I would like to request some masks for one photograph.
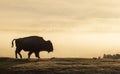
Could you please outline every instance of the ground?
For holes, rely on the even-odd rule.
[[[120,60],[118,59],[96,59],[80,58],[59,58],[43,59],[39,59],[41,60],[35,59],[29,59],[31,60],[26,59],[22,59],[6,58],[0,58],[0,74],[120,74]]]

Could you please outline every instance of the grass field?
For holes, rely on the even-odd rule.
[[[26,59],[22,59],[6,58],[0,58],[0,74],[120,74],[120,60],[118,59],[100,59],[94,60],[96,59],[74,58],[60,58],[44,59],[39,60],[35,59],[29,59],[31,60]]]

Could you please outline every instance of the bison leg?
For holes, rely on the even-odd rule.
[[[40,59],[39,52],[37,55],[38,59]]]
[[[28,59],[30,59],[30,57],[33,52],[31,50],[28,54]]]
[[[17,49],[15,52],[15,57],[18,58],[17,55]]]
[[[21,52],[18,53],[21,59],[22,59],[22,55],[19,53]]]
[[[20,49],[16,48],[15,55],[17,59],[18,57],[17,56],[17,52],[22,60],[22,54],[21,56],[20,51],[23,49]]]
[[[35,56],[39,58],[37,59],[40,59],[39,52],[35,52]]]

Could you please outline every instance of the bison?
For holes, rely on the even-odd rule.
[[[22,60],[22,56],[20,52],[22,51],[20,50],[28,51],[29,52],[28,55],[28,59],[30,59],[31,54],[34,53],[35,53],[35,56],[39,58],[37,59],[40,59],[39,52],[42,51],[47,51],[48,53],[53,51],[53,45],[51,41],[50,40],[46,41],[42,38],[44,37],[34,36],[31,36],[27,37],[15,39],[12,40],[12,48],[14,46],[14,42],[15,40],[16,48],[15,53],[15,57],[18,58],[17,55],[18,53],[20,57]]]

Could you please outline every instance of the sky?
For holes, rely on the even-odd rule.
[[[45,52],[41,53],[41,57],[95,57],[102,56],[104,53],[109,54],[115,54],[120,52],[120,45],[119,47],[120,41],[120,1],[118,0],[0,0],[0,28],[1,40],[0,44],[3,45],[0,47],[1,53],[0,51],[0,56],[10,57],[14,57],[14,54],[15,48],[10,48],[12,39],[15,38],[24,37],[34,35],[36,35],[44,37],[44,39],[53,41],[54,47],[54,52],[49,54]],[[27,52],[22,51],[23,55],[26,56]],[[11,53],[7,53],[8,50]]]

